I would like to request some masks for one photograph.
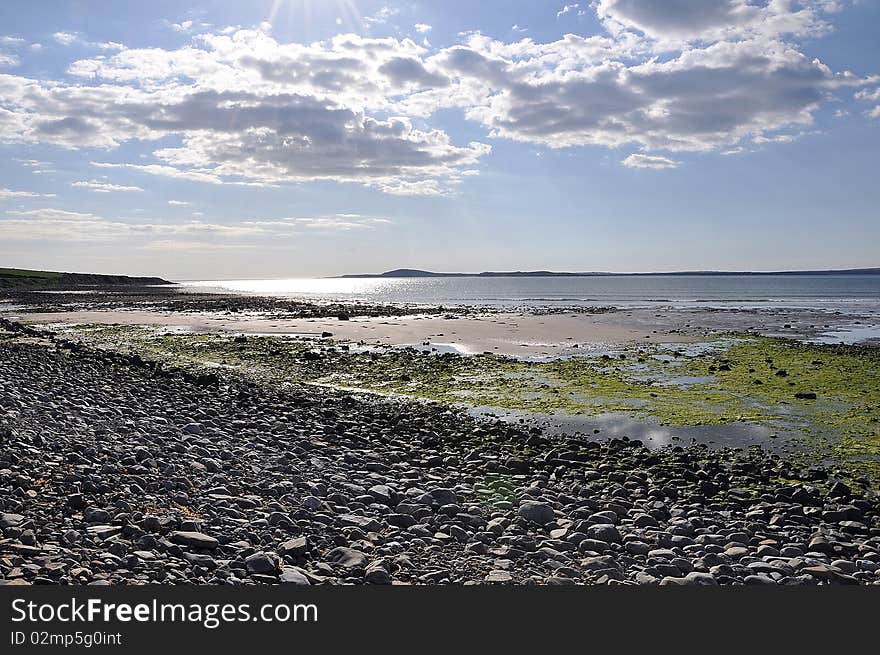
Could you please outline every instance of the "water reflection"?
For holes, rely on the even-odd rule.
[[[802,435],[789,426],[776,427],[740,422],[735,422],[723,425],[673,426],[662,425],[651,419],[638,419],[624,413],[614,412],[585,416],[576,416],[560,413],[542,414],[519,411],[507,411],[494,407],[483,406],[467,409],[472,416],[497,418],[503,421],[541,429],[546,434],[581,436],[589,440],[604,440],[612,438],[626,438],[642,441],[647,448],[656,449],[674,445],[702,444],[714,448],[728,447],[745,449],[754,446],[760,446],[771,451],[780,452],[792,450],[791,440]]]

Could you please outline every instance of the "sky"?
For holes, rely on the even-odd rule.
[[[516,270],[621,271],[825,269],[880,266],[880,38],[880,3],[873,0],[603,0],[575,3],[540,1],[207,0],[142,2],[5,0],[0,5],[0,266],[72,271],[159,275],[172,279],[222,279],[337,275],[408,267],[447,271]]]

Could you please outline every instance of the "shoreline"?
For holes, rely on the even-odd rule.
[[[853,490],[823,466],[802,467],[761,451],[709,450],[702,447],[647,449],[638,441],[615,439],[597,443],[470,417],[437,404],[365,397],[332,390],[245,382],[228,370],[202,377],[136,356],[94,349],[24,326],[0,338],[1,395],[14,411],[3,425],[3,462],[25,494],[4,496],[2,522],[0,581],[6,584],[474,584],[625,584],[694,585],[739,584],[880,584],[880,508],[875,497]]]
[[[144,290],[108,298],[99,294],[31,294],[26,310],[4,311],[0,333],[1,464],[12,473],[0,509],[0,584],[621,584],[625,585],[880,584],[880,512],[874,466],[863,467],[859,457],[879,458],[871,436],[852,437],[871,425],[877,389],[865,360],[880,352],[868,346],[819,346],[805,342],[826,327],[810,312],[631,310],[531,313],[372,305],[324,305],[264,298],[209,297]],[[841,432],[829,443],[793,448],[784,426],[806,427]]]

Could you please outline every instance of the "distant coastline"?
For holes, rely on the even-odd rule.
[[[169,285],[174,283],[159,277],[134,277],[122,275],[113,275],[82,273],[75,273],[9,268],[0,268],[0,289],[35,290],[75,289],[82,287],[95,287],[99,286],[120,287]]]
[[[839,269],[792,271],[693,271],[659,272],[618,273],[610,272],[567,272],[545,271],[508,271],[504,272],[488,271],[478,273],[446,272],[436,272],[417,269],[396,269],[378,274],[350,274],[334,276],[334,279],[378,278],[426,278],[449,277],[487,278],[504,277],[591,277],[624,276],[632,277],[643,276],[767,276],[834,275],[880,275],[880,267],[873,268]]]

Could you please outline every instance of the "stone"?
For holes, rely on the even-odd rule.
[[[368,558],[363,552],[349,548],[340,546],[333,549],[325,555],[325,559],[329,562],[347,568],[364,568],[368,562]]]
[[[302,571],[295,567],[284,567],[279,576],[279,582],[283,584],[290,584],[298,586],[310,586],[311,583],[306,575]]]
[[[387,585],[391,584],[392,580],[388,571],[379,566],[371,566],[366,570],[364,578],[366,583],[377,585]]]
[[[589,526],[586,533],[589,538],[608,543],[621,543],[622,539],[618,530],[613,524],[594,524],[596,525]]]
[[[367,532],[379,531],[381,528],[381,523],[373,518],[351,514],[343,514],[338,517],[341,525],[349,527],[355,527]]]
[[[173,531],[170,536],[171,542],[181,545],[197,548],[212,550],[219,546],[219,541],[213,537],[200,532],[192,531]]]
[[[368,489],[368,493],[378,502],[387,505],[392,506],[396,493],[387,485],[374,485]]]
[[[706,586],[717,586],[717,580],[709,573],[708,573],[694,571],[687,574],[685,578],[691,585]]]
[[[511,575],[507,570],[497,569],[489,572],[484,578],[485,582],[490,583],[503,584],[512,582],[513,579]]]
[[[453,490],[446,488],[436,488],[429,491],[429,494],[438,505],[444,505],[457,503],[458,498]]]
[[[102,525],[96,525],[87,527],[88,533],[102,540],[106,540],[119,534],[123,531],[121,526]]]
[[[276,573],[278,568],[279,562],[277,556],[271,553],[257,552],[245,558],[245,564],[248,572],[254,574],[269,574]]]
[[[656,519],[652,516],[648,514],[640,514],[634,517],[633,522],[635,526],[640,528],[651,527],[658,527],[659,525]]]
[[[83,514],[83,518],[86,522],[93,523],[106,523],[111,520],[112,516],[109,512],[103,509],[89,507],[84,510]]]
[[[304,535],[287,540],[277,547],[277,553],[283,557],[289,555],[296,557],[302,557],[308,552],[309,548],[307,539]]]
[[[24,521],[25,517],[21,514],[9,513],[0,514],[0,528],[11,528],[19,526]]]
[[[75,493],[68,496],[67,500],[67,504],[71,509],[76,510],[80,510],[86,507],[86,502],[83,494],[79,493]]]
[[[547,503],[536,501],[525,501],[520,506],[518,510],[519,516],[528,521],[540,525],[545,525],[555,520],[555,514],[553,508]]]
[[[388,524],[396,527],[405,529],[417,524],[418,522],[412,515],[406,514],[393,513],[385,516],[385,520]]]

